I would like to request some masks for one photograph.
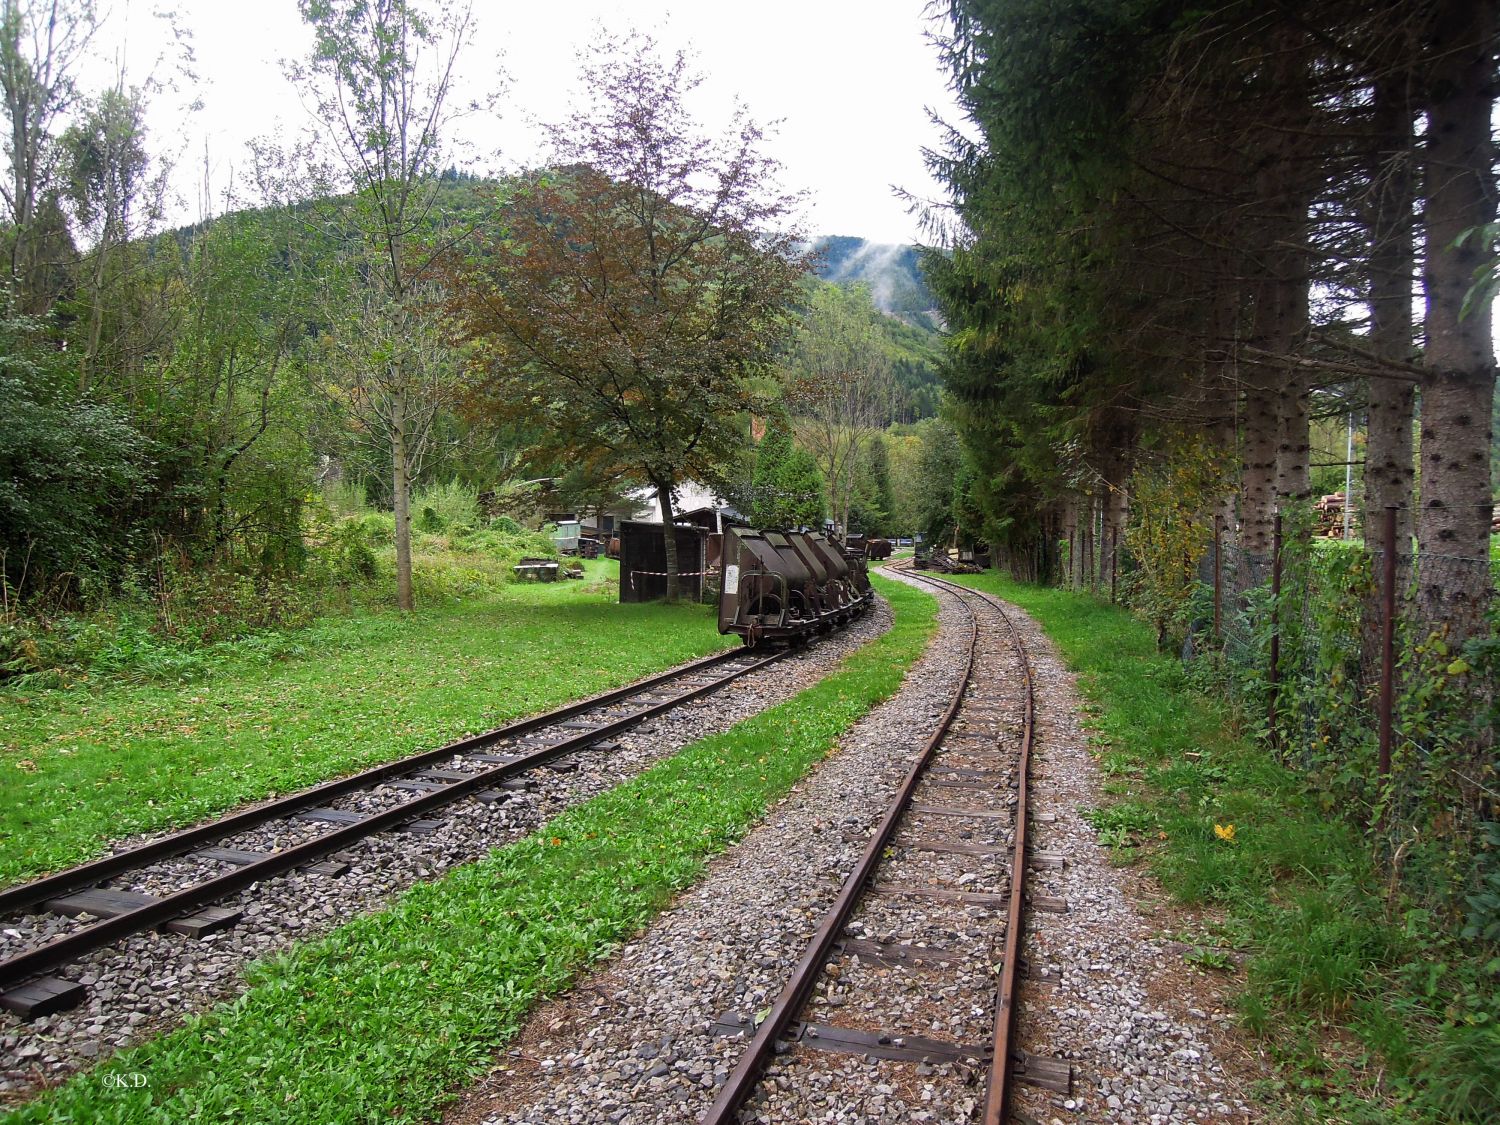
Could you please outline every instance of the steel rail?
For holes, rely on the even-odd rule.
[[[732,681],[787,656],[789,649],[760,657],[710,682],[679,693],[615,720],[536,750],[322,835],[133,910],[103,920],[0,963],[0,989],[41,975],[120,938],[150,929],[216,902],[233,892],[319,858],[386,829],[395,828],[437,808],[557,757],[627,730],[639,722],[707,694]],[[299,794],[294,798],[255,810],[275,809],[271,815],[241,822],[249,813],[166,838],[179,846],[163,852],[148,844],[152,859],[179,853],[194,844],[224,837],[245,823],[261,823],[361,786],[352,783],[361,778],[365,784],[415,770],[430,762],[485,746],[499,739],[546,727],[569,715],[636,694],[674,678],[682,678],[745,654],[744,649],[731,651],[549,713]],[[54,883],[96,866],[87,865],[40,883]],[[125,866],[112,865],[113,873],[140,865],[139,861]],[[30,894],[22,900],[30,904],[41,900]],[[77,883],[62,883],[68,889],[77,889]]]
[[[1034,683],[1028,657],[1018,629],[998,599],[984,592],[948,580],[913,574],[917,578],[939,587],[963,591],[975,595],[995,609],[1007,625],[1021,665],[1025,688],[1021,744],[1017,772],[1018,779],[1015,829],[1005,943],[997,994],[992,1051],[982,1120],[985,1125],[1001,1125],[1008,1118],[1017,986],[1025,900],[1024,875],[1026,864],[1030,759],[1034,736],[1035,702]]]
[[[180,855],[199,846],[352,792],[439,762],[455,754],[473,752],[506,738],[520,737],[597,707],[608,705],[673,679],[688,676],[744,655],[745,649],[729,649],[647,678],[516,722],[256,805],[214,821],[188,828],[146,843],[33,881],[0,890],[0,914],[9,914],[44,901],[82,889],[155,860]]]
[[[772,1006],[709,1109],[699,1121],[704,1125],[724,1125],[732,1120],[758,1084],[760,1072],[778,1042],[804,1004],[855,905],[887,848],[920,780],[962,704],[973,673],[978,637],[978,617],[965,605],[970,617],[970,636],[963,678],[938,724],[895,795],[878,828],[794,970],[789,981]]]

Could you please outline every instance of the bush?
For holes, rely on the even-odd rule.
[[[558,558],[558,551],[552,539],[543,533],[520,530],[513,532],[501,531],[494,527],[453,536],[450,541],[452,549],[459,552],[485,555],[503,562],[507,567],[512,566],[523,556]]]
[[[334,525],[329,534],[329,540],[323,554],[329,580],[338,586],[351,587],[374,579],[378,573],[377,560],[370,543],[368,529],[362,519],[342,520]]]
[[[367,544],[374,546],[390,546],[394,544],[395,536],[395,521],[394,514],[389,512],[370,512],[355,518],[352,522],[358,525]]]
[[[430,533],[457,533],[480,526],[481,520],[476,490],[455,481],[433,486],[412,496],[412,508],[419,514],[415,522],[419,530]]]

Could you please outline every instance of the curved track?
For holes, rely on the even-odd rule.
[[[998,1125],[1007,1117],[1014,1062],[1027,1060],[1011,1047],[1027,870],[1028,778],[1035,710],[1031,672],[1022,638],[999,601],[985,593],[924,574],[908,573],[911,578],[951,593],[969,616],[968,656],[963,675],[934,733],[922,748],[852,874],[848,877],[789,981],[757,1026],[740,1060],[702,1121],[707,1125],[734,1122],[760,1089],[776,1086],[765,1081],[773,1057],[793,1049],[790,1044],[858,1053],[872,1059],[902,1059],[914,1062],[967,1059],[987,1068],[981,1119],[987,1125]],[[834,964],[842,958],[867,958],[878,964],[918,964],[943,952],[924,946],[886,946],[862,940],[849,924],[866,899],[882,894],[925,895],[939,902],[1005,906],[1003,950],[986,949],[989,964],[1000,961],[993,1001],[992,1033],[988,1044],[964,1045],[926,1039],[899,1028],[863,1029],[825,1026],[803,1017],[823,975],[847,975]],[[958,884],[976,886],[992,871],[985,858],[1008,850],[1007,889],[996,895],[940,887],[943,864],[958,857],[978,857]],[[967,839],[979,832],[1008,836],[1007,848],[913,837],[912,821],[971,826],[957,835]],[[909,885],[915,869],[906,857],[917,853],[937,855],[927,887],[874,882],[887,866],[901,867]],[[997,622],[1009,637],[1009,660],[1003,658],[985,626]],[[1037,1063],[1027,1079],[1049,1085],[1068,1080]],[[730,1013],[720,1019],[721,1030],[731,1032],[736,1021],[748,1032],[749,1018]],[[962,805],[948,805],[955,790],[969,797]],[[1005,682],[1008,671],[1018,683]]]
[[[307,866],[359,840],[384,831],[422,828],[422,819],[470,794],[484,798],[525,772],[580,749],[608,749],[605,741],[648,719],[707,694],[787,654],[729,650],[561,708],[231,814],[220,820],[181,831],[38,880],[0,890],[0,918],[42,911],[88,919],[63,936],[0,960],[0,1004],[29,1017],[66,1009],[83,997],[82,985],[49,976],[77,958],[127,936],[160,927],[194,938],[234,924],[239,915],[210,905],[242,889],[292,869]],[[182,856],[190,856],[213,874],[161,896],[137,895],[110,885]],[[286,822],[297,843],[273,852],[242,851],[220,845],[242,832],[273,822]],[[380,810],[371,813],[337,808],[337,803],[369,805],[374,795]]]

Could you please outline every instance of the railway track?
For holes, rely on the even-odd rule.
[[[924,1074],[933,1063],[966,1065],[984,1084],[978,1120],[994,1125],[1007,1120],[1012,1082],[1023,1081],[1067,1094],[1072,1080],[1068,1064],[1024,1055],[1012,1044],[1028,867],[1061,864],[1061,858],[1027,851],[1028,777],[1034,722],[1034,691],[1025,646],[1001,603],[988,595],[923,573],[908,577],[951,593],[969,617],[968,659],[960,684],[783,990],[760,1015],[724,1012],[715,1028],[720,1034],[747,1036],[747,1047],[701,1122],[716,1125],[737,1121],[748,1106],[757,1121],[795,1120],[778,1112],[778,1100],[801,1083],[822,1082],[815,1056],[856,1055],[872,1061],[871,1081],[899,1082],[902,1063]],[[907,991],[939,997],[914,1020],[907,1010],[899,1018],[921,1026],[900,1026],[881,1012],[879,994],[899,973]],[[892,917],[891,901],[922,901],[921,933],[910,933],[909,916]],[[1058,909],[1062,904],[1038,897],[1030,909]]]
[[[216,905],[239,891],[294,869],[308,869],[336,878],[343,870],[334,853],[384,831],[430,832],[443,808],[470,796],[492,803],[532,784],[525,775],[540,768],[566,768],[568,754],[612,749],[611,739],[652,718],[704,696],[788,654],[729,650],[531,718],[230,814],[220,820],[183,830],[44,878],[0,890],[0,928],[9,937],[55,929],[59,916],[74,919],[63,934],[8,953],[0,963],[0,1005],[29,1019],[75,1006],[85,996],[85,986],[68,978],[67,967],[82,956],[133,935],[160,928],[193,940],[235,925],[242,912]],[[287,847],[243,846],[242,834],[262,841],[270,824]],[[46,917],[48,926],[28,926],[27,918]]]

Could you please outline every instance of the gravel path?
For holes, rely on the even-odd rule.
[[[639,1124],[696,1121],[739,1057],[743,1040],[713,1034],[721,1013],[757,1013],[775,998],[894,793],[914,753],[933,729],[961,669],[968,617],[942,594],[941,632],[895,697],[873,710],[740,844],[711,863],[705,877],[597,973],[536,1011],[486,1079],[463,1093],[446,1118],[447,1125]],[[1017,1101],[1027,1119],[1044,1122],[1170,1122],[1247,1120],[1248,1113],[1214,1051],[1235,1049],[1212,985],[1150,940],[1151,927],[1129,902],[1133,876],[1111,868],[1078,810],[1099,803],[1073,683],[1034,624],[1014,610],[1031,652],[1039,693],[1036,806],[1047,822],[1035,826],[1034,847],[1066,856],[1063,870],[1042,872],[1036,892],[1068,899],[1067,915],[1033,913],[1027,937],[1034,982],[1022,981],[1019,1041],[1028,1050],[1074,1061],[1075,1089],[1067,1096],[1025,1089]],[[934,1038],[963,1043],[988,1041],[993,991],[965,959],[999,941],[1004,910],[972,905],[937,908],[931,902],[881,895],[863,905],[850,933],[884,942],[925,943],[937,932],[955,956],[948,977],[935,986],[932,969],[884,968],[849,958],[815,993],[813,1019],[880,1029],[892,1004]],[[969,1122],[983,1101],[983,1071],[968,1064],[874,1062],[793,1046],[769,1068],[770,1087],[742,1118],[759,1122]],[[1009,721],[998,713],[988,726],[1001,730]]]
[[[435,815],[442,825],[430,834],[386,833],[328,858],[349,864],[348,872],[336,878],[302,870],[251,888],[222,905],[243,910],[246,917],[232,928],[197,942],[167,933],[141,934],[83,958],[66,975],[89,986],[89,996],[77,1009],[28,1022],[0,1011],[0,1105],[12,1104],[119,1049],[171,1028],[190,1013],[240,993],[246,963],[326,932],[351,916],[376,911],[401,891],[528,834],[567,807],[605,791],[691,743],[734,724],[805,689],[827,674],[837,660],[884,632],[890,625],[890,608],[881,600],[875,608],[839,633],[766,669],[748,674],[726,689],[660,716],[618,738],[616,752],[586,751],[525,774],[526,788],[508,792],[506,801],[488,804],[470,797]],[[78,928],[79,922],[47,913],[0,921],[0,957]],[[307,824],[276,822],[242,833],[223,845],[252,851],[283,847],[322,830]],[[119,884],[146,893],[171,886],[168,874],[205,874],[201,860],[175,859]],[[336,801],[337,807],[371,809],[410,795],[385,789]]]

